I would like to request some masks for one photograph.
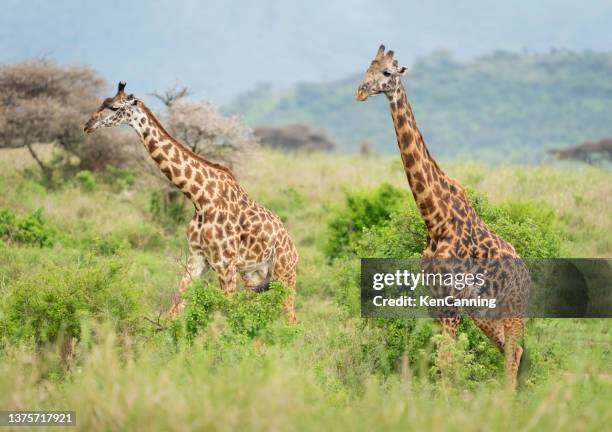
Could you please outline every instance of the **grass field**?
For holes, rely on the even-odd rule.
[[[258,153],[236,174],[250,195],[282,216],[301,251],[297,295],[298,326],[287,327],[280,316],[255,336],[229,330],[236,319],[217,313],[203,330],[186,339],[169,330],[159,332],[142,317],[154,318],[169,305],[171,292],[176,288],[185,256],[184,224],[173,225],[157,219],[151,209],[152,192],[159,188],[160,182],[143,173],[126,184],[115,180],[70,181],[49,190],[21,171],[28,166],[25,154],[13,151],[0,153],[0,209],[9,209],[21,218],[42,208],[43,227],[50,230],[53,245],[41,246],[14,241],[0,243],[0,332],[0,410],[64,409],[76,410],[78,429],[85,430],[427,430],[540,430],[603,431],[612,424],[612,337],[609,320],[531,320],[526,338],[537,368],[515,396],[503,389],[501,373],[483,381],[432,379],[427,365],[411,364],[404,355],[390,371],[380,367],[379,351],[383,349],[383,333],[347,312],[336,300],[344,266],[328,262],[323,252],[330,209],[344,199],[344,191],[375,187],[384,182],[407,188],[398,158],[368,158],[347,155]],[[567,257],[612,257],[612,173],[587,166],[504,166],[492,169],[472,163],[441,163],[448,173],[473,189],[486,193],[494,204],[513,199],[543,203],[552,208],[565,234],[560,252]],[[69,304],[57,311],[71,311],[70,297],[82,299],[73,320],[79,323],[78,338],[57,338],[48,343],[10,319],[11,307],[34,314],[40,305]],[[459,350],[458,369],[469,356],[472,367],[478,366],[479,355]],[[58,318],[46,309],[43,314],[49,321]],[[212,273],[205,281],[215,284]]]

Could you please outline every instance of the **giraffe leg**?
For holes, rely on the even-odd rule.
[[[505,356],[505,379],[508,386],[513,389],[516,387],[517,374],[523,352],[523,348],[520,346],[519,341],[523,334],[524,322],[521,318],[509,318],[497,319],[473,318],[476,325],[480,328]]]
[[[503,320],[497,319],[472,317],[473,321],[498,349],[503,352],[505,343],[505,333]]]
[[[286,321],[290,324],[296,324],[297,320],[295,312],[295,295],[291,294],[287,296],[284,302],[283,308]]]
[[[456,338],[457,328],[461,317],[446,317],[438,319],[442,329],[442,334],[447,335],[453,338]]]
[[[295,312],[295,295],[297,264],[297,262],[288,268],[281,269],[277,264],[274,270],[274,279],[278,280],[285,284],[291,291],[284,301],[283,310],[287,323],[292,324],[296,324],[297,320]]]
[[[230,264],[219,270],[218,269],[219,283],[221,288],[227,296],[232,295],[236,292],[237,277],[236,272],[236,268],[234,264]]]
[[[504,352],[505,356],[505,368],[506,384],[510,389],[515,390],[516,388],[518,371],[523,353],[523,348],[520,344],[520,340],[523,335],[524,329],[524,320],[521,318],[505,318],[503,322],[505,338]]]
[[[441,326],[441,332],[443,336],[451,339],[455,339],[458,325],[460,321],[460,316],[455,317],[447,317],[439,318],[439,322]],[[444,377],[444,371],[448,369],[452,363],[452,352],[448,348],[447,340],[443,340],[443,344],[439,348],[437,354],[437,359],[436,363],[442,374]]]
[[[194,278],[198,277],[208,269],[208,265],[204,257],[201,253],[192,251],[190,255],[178,288],[173,294],[172,305],[169,309],[166,314],[170,319],[175,318],[177,314],[181,312],[185,306],[185,302],[182,296],[193,279]]]

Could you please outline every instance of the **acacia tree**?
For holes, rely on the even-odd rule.
[[[178,88],[174,87],[161,93],[154,93],[153,96],[157,97],[166,107],[163,117],[163,123],[174,136],[194,152],[210,160],[221,162],[231,167],[235,167],[259,144],[251,128],[243,124],[237,116],[224,116],[213,103],[206,101],[189,102],[184,99],[190,93],[186,87]]]
[[[565,149],[552,149],[547,152],[560,160],[576,160],[585,162],[589,164],[602,164],[612,162],[612,138],[605,138],[595,142],[588,141]]]
[[[62,66],[44,59],[36,59],[8,65],[0,65],[0,148],[26,148],[47,178],[54,172],[49,162],[42,159],[37,153],[33,145],[39,143],[50,143],[62,149],[61,168],[71,168],[98,170],[110,165],[124,165],[130,157],[130,147],[120,133],[96,134],[87,137],[83,132],[83,123],[99,103],[101,91],[106,87],[104,82],[93,69],[81,66]]]

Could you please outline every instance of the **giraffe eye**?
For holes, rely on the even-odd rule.
[[[108,107],[108,108],[113,111],[115,111],[119,110],[119,107],[111,106]]]
[[[391,75],[391,73],[387,70],[385,70],[381,73],[386,77],[392,76]]]

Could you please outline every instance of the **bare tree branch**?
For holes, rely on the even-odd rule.
[[[176,87],[169,88],[160,93],[158,92],[150,93],[150,95],[158,99],[168,108],[172,107],[173,104],[191,94],[191,93],[187,87]]]

